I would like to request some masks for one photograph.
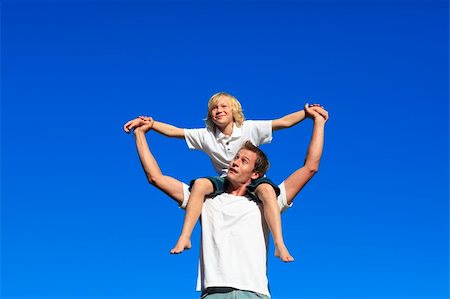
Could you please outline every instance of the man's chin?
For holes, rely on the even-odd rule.
[[[236,172],[228,171],[227,178],[229,180],[234,182],[238,181],[238,177]]]

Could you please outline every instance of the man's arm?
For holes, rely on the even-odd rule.
[[[148,182],[162,191],[176,201],[177,201],[180,206],[183,202],[184,197],[183,184],[182,182],[172,177],[164,175],[161,171],[157,162],[151,152],[147,143],[146,134],[152,127],[153,122],[147,120],[145,124],[135,128],[134,133],[136,145],[141,164],[146,175]]]
[[[314,121],[312,137],[308,148],[305,160],[304,165],[293,173],[284,181],[286,192],[287,204],[290,205],[295,197],[309,181],[318,171],[321,157],[322,156],[324,140],[324,134],[325,124],[328,118],[328,112],[320,107],[312,109],[311,107],[305,107],[306,112]]]
[[[272,120],[272,130],[273,132],[279,130],[291,127],[297,124],[302,121],[308,116],[306,111],[304,110],[308,107],[319,107],[320,109],[321,105],[319,104],[311,104],[313,105],[306,104],[304,109],[298,111],[284,116],[280,118]]]
[[[143,125],[147,122],[151,120],[153,123],[153,130],[159,133],[168,137],[183,138],[185,137],[184,133],[184,129],[168,124],[162,122],[156,121],[149,117],[141,116],[127,122],[124,126],[124,132],[129,133],[132,129],[137,128]]]

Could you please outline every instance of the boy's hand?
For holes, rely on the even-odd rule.
[[[131,130],[139,127],[149,123],[150,122],[151,122],[153,126],[153,119],[150,117],[144,116],[140,116],[136,118],[127,122],[124,126],[123,128],[126,133],[129,133]]]
[[[305,106],[305,110],[306,116],[315,120],[316,120],[317,117],[321,117],[322,118],[326,121],[328,120],[328,111],[327,111],[319,104],[311,104],[313,105],[306,104]]]
[[[305,113],[305,117],[309,118],[313,118],[310,112],[313,110],[309,109],[308,108],[322,107],[323,109],[323,106],[319,104],[313,103],[315,104],[312,104],[306,103],[304,107]]]
[[[146,119],[141,121],[145,122],[141,125],[135,128],[134,131],[135,133],[142,132],[145,134],[146,133],[152,129],[154,122],[154,120],[150,117],[146,117],[144,118]]]

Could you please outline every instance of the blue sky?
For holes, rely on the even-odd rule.
[[[1,1],[1,298],[198,298],[195,291],[199,230],[194,231],[193,250],[173,257],[168,252],[176,242],[184,214],[167,196],[147,184],[135,151],[133,136],[123,133],[122,124],[141,113],[181,127],[202,127],[208,98],[217,91],[227,91],[241,100],[247,119],[274,119],[302,108],[305,102],[321,102],[330,112],[321,170],[295,201],[294,207],[283,215],[285,241],[296,261],[285,265],[272,256],[268,259],[270,286],[274,298],[449,298],[449,169],[448,3],[444,1],[139,1]],[[214,173],[207,156],[199,152],[189,151],[183,141],[166,138],[151,131],[147,137],[163,171],[184,181]],[[302,164],[311,131],[311,121],[306,120],[295,127],[275,134],[272,144],[262,146],[272,162],[268,175],[277,183]]]

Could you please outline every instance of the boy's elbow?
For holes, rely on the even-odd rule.
[[[173,138],[184,138],[184,131],[183,129],[175,128],[177,129],[170,130],[166,136]]]
[[[289,128],[293,126],[294,125],[293,121],[287,119],[283,119],[280,123],[280,126],[283,128]]]
[[[289,122],[285,120],[280,119],[275,122],[277,123],[273,123],[273,129],[274,131],[279,130],[285,129],[290,127],[293,125]]]

